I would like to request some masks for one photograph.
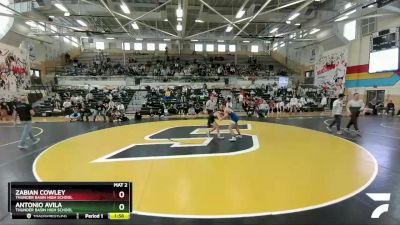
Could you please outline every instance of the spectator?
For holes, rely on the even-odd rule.
[[[14,117],[14,124],[16,124],[17,116],[18,115],[20,119],[23,130],[21,136],[20,143],[17,148],[24,149],[28,148],[27,142],[28,136],[31,140],[33,145],[37,144],[40,140],[40,138],[35,138],[32,132],[32,123],[31,121],[34,114],[34,112],[31,106],[28,102],[28,100],[26,96],[22,96],[19,103],[17,104],[15,108],[15,112],[13,113]]]
[[[231,101],[231,97],[228,97],[226,102],[225,105],[227,107],[232,109],[233,107],[233,105]]]
[[[10,112],[10,109],[7,103],[3,97],[0,101],[0,120],[3,120],[3,118],[6,122],[8,119],[8,112]]]
[[[395,106],[393,102],[391,101],[393,100],[389,100],[388,104],[387,102],[386,110],[386,114],[392,113],[391,114],[393,117],[395,113]]]
[[[70,100],[71,99],[66,99],[63,104],[63,108],[65,115],[70,115],[72,112],[72,108],[71,110],[72,104]]]
[[[66,116],[66,118],[71,119],[68,121],[72,122],[75,121],[80,121],[81,119],[81,114],[78,108],[79,107],[74,107],[73,112],[72,114]]]

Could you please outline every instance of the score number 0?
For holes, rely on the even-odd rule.
[[[124,191],[120,191],[118,194],[118,197],[122,199],[125,197],[125,192]],[[125,209],[125,205],[121,203],[120,205],[119,203],[119,210],[123,211]]]

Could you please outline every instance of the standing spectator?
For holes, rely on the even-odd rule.
[[[231,102],[231,97],[228,97],[226,102],[225,105],[227,107],[232,109],[233,107],[232,100]]]
[[[14,122],[16,123],[17,118],[17,114],[19,116],[23,130],[21,137],[20,143],[17,148],[24,149],[28,148],[27,142],[28,136],[31,140],[33,145],[37,144],[40,140],[40,138],[35,138],[32,132],[32,123],[31,121],[34,114],[34,112],[31,106],[28,102],[28,100],[26,96],[22,96],[19,103],[16,106],[14,116]]]

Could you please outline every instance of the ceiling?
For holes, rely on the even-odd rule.
[[[274,37],[287,37],[295,32],[308,32],[317,26],[325,26],[330,23],[342,13],[355,8],[364,6],[375,1],[371,0],[356,0],[352,1],[336,0],[196,0],[67,0],[37,0],[35,1],[20,1],[9,6],[17,11],[26,19],[31,19],[35,22],[45,21],[46,30],[31,29],[31,34],[41,36],[91,36],[97,38],[105,38],[110,37],[120,39],[140,38],[155,39],[174,39],[187,40],[198,39],[235,41],[239,40],[254,39],[268,40]],[[183,12],[182,21],[177,21],[176,8],[181,8]],[[57,3],[62,4],[71,15],[66,16],[64,12],[55,6]],[[24,4],[30,5],[26,11],[18,10],[18,6]],[[234,18],[240,9],[246,11],[241,18]],[[130,13],[124,13],[120,6],[124,3],[128,8]],[[288,24],[288,19],[296,13],[300,14]],[[57,27],[57,33],[47,28],[51,25]],[[351,8],[345,10],[343,5],[352,2]],[[137,22],[139,29],[134,29],[131,24]],[[182,31],[177,30],[177,24],[182,24]],[[83,26],[76,21],[82,20],[87,26]],[[226,28],[232,26],[232,30],[226,33]],[[277,32],[271,33],[273,28],[278,28]]]

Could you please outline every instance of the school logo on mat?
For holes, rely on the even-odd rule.
[[[202,126],[181,126],[179,127],[173,127],[161,130],[145,137],[143,141],[153,141],[153,143],[135,143],[122,148],[95,160],[92,162],[110,162],[136,160],[161,159],[175,158],[196,157],[203,157],[240,154],[258,149],[258,141],[257,136],[244,134],[240,140],[236,142],[228,142],[229,135],[225,135],[225,140],[221,140],[214,138],[215,134],[207,135],[209,128]],[[251,124],[239,125],[240,130],[251,130]],[[221,134],[229,133],[227,126],[221,126]],[[199,143],[190,143],[190,141],[196,141]]]

